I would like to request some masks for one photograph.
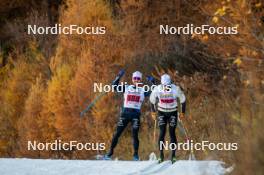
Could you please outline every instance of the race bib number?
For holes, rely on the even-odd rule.
[[[167,103],[165,104],[172,103],[174,102],[174,99],[161,99],[161,101],[160,99],[161,103]]]
[[[136,95],[128,95],[127,98],[127,102],[140,102],[140,96]]]

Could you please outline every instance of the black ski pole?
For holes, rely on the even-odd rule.
[[[106,94],[108,93],[104,91],[102,92],[97,96],[96,97],[84,110],[80,113],[80,116],[83,117],[85,113],[87,113],[97,102],[99,100]],[[115,79],[111,84],[113,85],[113,83],[119,79],[121,79],[125,72],[125,70],[123,69],[120,71],[119,71],[118,75]]]

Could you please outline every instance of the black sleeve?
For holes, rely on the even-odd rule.
[[[186,101],[183,103],[181,103],[182,111],[181,109],[182,113],[184,113],[186,112]]]
[[[146,92],[144,92],[144,96],[147,97],[149,97],[151,95],[152,91],[150,90]],[[157,81],[154,79],[151,81],[150,80],[151,86],[157,84],[155,82]]]
[[[150,102],[151,107],[150,105],[151,109],[151,112],[156,112],[155,105],[151,103]]]
[[[151,93],[151,91],[146,91],[145,93],[144,91],[144,96],[147,97],[149,97]]]

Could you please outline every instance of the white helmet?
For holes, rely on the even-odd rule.
[[[142,73],[138,71],[134,72],[132,75],[132,79],[136,79],[141,80],[142,78]]]
[[[170,85],[171,83],[171,79],[169,75],[167,74],[163,74],[161,77],[161,84],[164,85]]]

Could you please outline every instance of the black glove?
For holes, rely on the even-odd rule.
[[[151,84],[155,84],[155,80],[154,77],[150,76],[146,76],[147,81],[153,83]]]
[[[117,76],[120,78],[124,75],[125,71],[123,68],[122,70],[120,70]]]

